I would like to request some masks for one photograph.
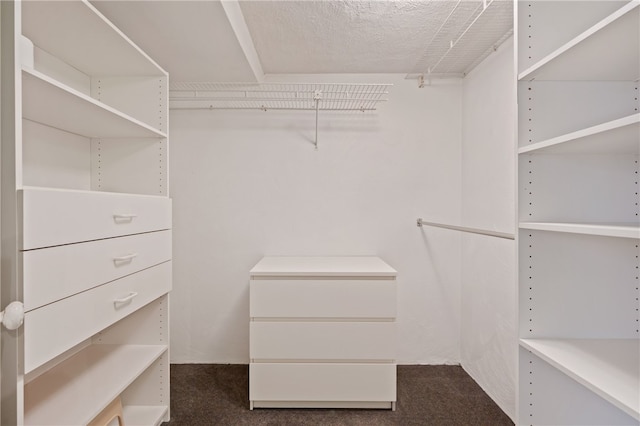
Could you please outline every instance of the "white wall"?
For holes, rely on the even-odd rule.
[[[510,233],[515,233],[515,124],[516,116],[513,44],[512,38],[463,79],[462,158],[462,225]],[[511,418],[515,420],[515,395],[517,358],[516,279],[516,247],[514,241],[492,237],[464,234],[462,244],[461,365]]]
[[[171,295],[171,362],[248,363],[248,271],[264,255],[378,255],[399,271],[398,318],[398,359],[400,363],[460,363],[460,238],[445,230],[421,229],[415,225],[416,217],[452,223],[460,222],[460,171],[461,82],[441,82],[419,90],[416,80],[405,80],[400,76],[327,76],[288,77],[284,80],[394,83],[389,99],[376,113],[320,113],[319,151],[313,150],[314,113],[277,111],[171,111],[171,192],[174,203],[174,289]]]

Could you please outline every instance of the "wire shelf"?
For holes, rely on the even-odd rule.
[[[324,84],[296,83],[240,83],[180,82],[170,84],[170,109],[249,109],[272,110],[315,110],[348,111],[374,111],[379,103],[387,101],[387,97],[391,84]]]
[[[473,0],[458,2],[435,36],[428,42],[424,53],[408,75],[451,76],[463,76],[467,74],[501,44],[513,34],[513,2],[506,0]]]

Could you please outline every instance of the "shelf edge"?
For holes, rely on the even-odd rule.
[[[536,143],[518,149],[518,153],[521,154],[529,153],[551,147],[560,145],[594,135],[595,135],[622,128],[631,125],[640,124],[640,112],[632,115],[593,126]]]
[[[575,234],[622,238],[640,239],[640,225],[630,224],[618,225],[591,223],[538,222],[519,222],[519,229],[537,230],[553,232],[571,233]]]

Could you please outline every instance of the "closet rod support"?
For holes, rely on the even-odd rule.
[[[314,141],[315,146],[315,150],[318,150],[318,119],[319,103],[322,97],[322,91],[320,90],[315,90],[314,93],[313,99],[315,102],[315,143]]]

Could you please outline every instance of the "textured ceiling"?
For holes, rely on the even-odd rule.
[[[479,19],[475,22],[483,25],[473,36],[474,43],[467,42],[464,49],[450,50],[451,44],[460,38],[468,27],[483,11],[483,0],[455,1],[451,0],[359,1],[345,0],[302,1],[279,0],[275,1],[242,1],[240,5],[265,73],[423,73],[434,67],[433,72],[445,73],[464,73],[473,61],[512,28],[512,1],[494,1],[489,11],[502,20]]]
[[[412,69],[426,43],[432,36],[455,3],[451,2],[404,1],[330,1],[242,1],[240,5],[261,61],[265,73],[405,73]]]
[[[235,4],[240,13],[240,20],[230,18],[219,0],[181,1],[100,1],[92,3],[164,67],[170,72],[173,81],[205,81],[212,82],[255,81],[263,76],[253,72],[246,55],[247,40],[238,41],[238,27],[250,34],[249,41],[265,74],[373,73],[434,74],[461,74],[467,71],[512,29],[513,4],[511,0],[487,0],[488,8],[483,12],[483,0],[260,0],[226,0],[225,5]],[[475,22],[473,30],[465,32],[469,25]]]

